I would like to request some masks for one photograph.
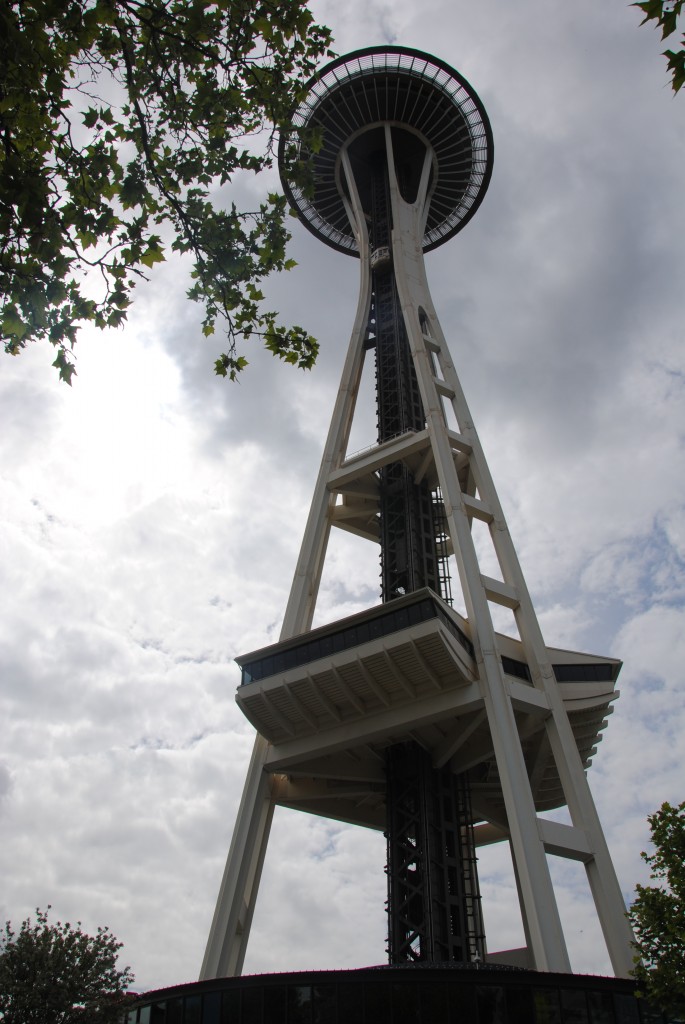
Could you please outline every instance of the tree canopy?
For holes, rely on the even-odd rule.
[[[645,16],[641,24],[652,21],[661,28],[662,39],[668,38],[676,31],[678,22],[685,0],[645,0],[632,4],[642,10]],[[685,83],[685,32],[681,37],[681,45],[679,49],[668,49],[662,54],[667,58],[673,91],[677,93]]]
[[[658,882],[657,886],[636,886],[636,897],[628,913],[634,930],[637,954],[634,974],[643,993],[662,1009],[676,1016],[685,1015],[685,801],[676,807],[665,802],[658,811],[648,817],[654,849],[653,853],[642,853],[642,857],[651,868],[651,878]]]
[[[285,198],[272,193],[251,210],[238,210],[224,189],[241,172],[259,172],[273,163],[275,134],[284,125],[321,57],[329,54],[330,32],[316,23],[303,0],[83,0],[4,0],[0,7],[0,327],[6,352],[16,355],[32,340],[46,340],[56,347],[55,365],[67,383],[74,373],[73,348],[79,326],[117,327],[125,320],[135,284],[164,256],[165,247],[192,258],[190,297],[204,305],[203,333],[210,336],[219,320],[227,331],[227,349],[216,362],[216,373],[233,378],[247,364],[239,346],[244,339],[258,335],[273,353],[295,365],[310,368],[317,354],[317,343],[301,326],[286,328],[262,304],[261,282],[269,273],[294,266],[286,257]]]
[[[134,979],[130,968],[117,969],[117,958],[121,945],[107,928],[98,928],[96,936],[89,936],[82,931],[80,921],[75,928],[68,923],[48,924],[48,911],[36,910],[36,924],[29,918],[23,922],[18,933],[14,932],[9,921],[0,935],[0,1018],[4,1024],[81,1024],[85,1021],[101,1024],[120,1024],[127,991]]]

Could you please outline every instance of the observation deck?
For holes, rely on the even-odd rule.
[[[471,770],[473,811],[480,818],[481,806],[502,812],[503,796],[482,697],[468,622],[428,588],[235,659],[242,669],[242,681],[235,698],[243,714],[271,744],[268,770],[288,775],[290,782],[279,789],[279,804],[382,830],[385,826],[384,751],[390,744],[417,740],[439,766],[449,763],[454,772]],[[578,751],[585,769],[590,765],[617,696],[616,681],[621,665],[619,660],[547,647],[547,652],[568,714]],[[498,651],[517,718],[537,812],[553,809],[564,803],[563,789],[543,725],[550,712],[543,694],[533,686],[520,641],[498,634]],[[306,779],[327,780],[327,792],[310,792]]]
[[[492,133],[485,109],[469,83],[445,62],[420,51],[401,47],[385,46],[359,50],[331,62],[308,83],[308,93],[292,114],[293,131],[280,137],[279,158],[282,183],[287,196],[305,226],[321,240],[339,251],[358,256],[358,247],[348,218],[340,156],[347,146],[354,169],[367,163],[385,124],[392,126],[396,160],[401,163],[407,189],[416,184],[427,145],[433,153],[429,209],[422,242],[424,252],[434,249],[457,233],[475,213],[489,185],[493,161]],[[312,159],[313,187],[310,194],[290,180],[292,161]],[[321,146],[315,153],[307,147],[311,132],[320,137]]]

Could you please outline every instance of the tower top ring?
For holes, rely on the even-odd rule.
[[[430,208],[423,238],[423,252],[434,249],[457,233],[475,213],[489,185],[493,162],[493,142],[490,124],[484,107],[470,84],[448,64],[422,51],[396,46],[363,48],[331,61],[308,82],[306,95],[292,114],[293,131],[280,136],[279,155],[281,180],[288,199],[305,226],[326,244],[350,255],[359,255],[339,186],[339,156],[346,143],[365,129],[385,123],[412,131],[431,145],[435,156]],[[314,186],[310,195],[288,179],[286,153],[293,145],[297,154],[312,159]],[[322,140],[320,151],[310,154],[299,134],[303,130],[321,130]]]

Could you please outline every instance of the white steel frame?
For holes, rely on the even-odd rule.
[[[430,201],[429,185],[434,156],[428,143],[418,195],[412,204],[402,199],[396,178],[391,123],[384,125],[393,220],[392,261],[425,414],[432,463],[437,473],[475,652],[479,687],[492,738],[506,810],[506,822],[493,822],[509,837],[530,963],[536,970],[570,972],[571,968],[547,860],[548,852],[583,862],[615,974],[627,977],[632,967],[632,938],[622,895],[556,679],[490,473],[428,289],[421,244]],[[360,294],[353,330],[280,638],[286,640],[310,629],[331,526],[335,521],[338,492],[362,370],[371,291],[370,253],[368,232],[346,147],[340,157],[350,196],[345,201],[360,255]],[[257,736],[200,976],[204,979],[241,973],[275,804],[287,780],[264,769],[269,760],[269,742]],[[534,684],[530,692],[531,711],[546,709],[545,727],[573,824],[564,826],[537,816],[510,693],[505,680],[489,602],[511,608]],[[482,574],[470,527],[473,517],[486,522],[502,576],[498,581]],[[469,493],[463,493],[456,466],[469,460]],[[412,434],[392,445],[397,460],[416,442]],[[459,432],[448,428],[444,403],[450,403]]]

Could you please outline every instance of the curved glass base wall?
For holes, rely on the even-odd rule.
[[[125,1024],[668,1024],[669,1019],[635,996],[635,984],[624,979],[536,972],[494,965],[452,964],[444,965],[377,967],[357,970],[304,972],[223,978],[177,986],[141,995],[129,1013]]]

